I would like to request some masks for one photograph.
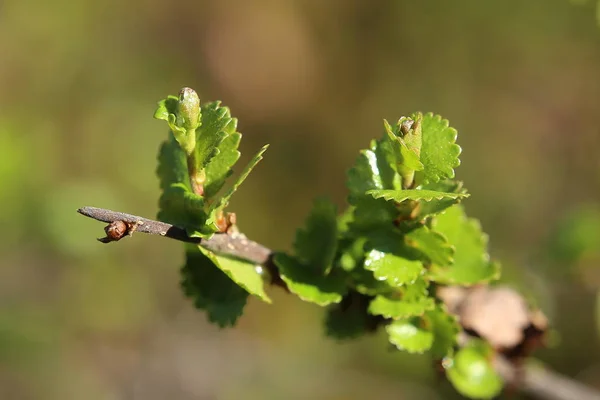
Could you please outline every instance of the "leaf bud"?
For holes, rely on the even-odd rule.
[[[201,115],[199,95],[192,89],[185,86],[179,93],[177,105],[177,114],[176,125],[188,131],[195,131],[200,125]]]

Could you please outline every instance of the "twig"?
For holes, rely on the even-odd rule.
[[[254,263],[263,265],[270,270],[273,283],[285,287],[271,261],[272,251],[258,243],[248,239],[242,234],[215,234],[209,239],[203,239],[188,236],[185,229],[166,223],[148,219],[134,215],[93,207],[84,207],[77,210],[80,214],[103,222],[110,223],[121,221],[135,227],[135,231],[163,236],[183,242],[196,243],[214,252],[250,261]],[[539,366],[526,365],[523,371],[503,356],[499,355],[495,358],[494,365],[497,371],[507,383],[517,386],[522,391],[540,399],[553,400],[600,400],[599,392],[574,380]],[[460,340],[467,340],[464,336]]]
[[[542,366],[529,364],[524,367],[524,371],[521,374],[510,361],[503,357],[497,357],[494,364],[496,370],[503,378],[507,382],[518,386],[521,391],[540,399],[553,400],[600,400],[600,392],[579,382],[550,370]]]
[[[163,236],[180,241],[191,243],[196,243],[209,250],[218,253],[250,261],[256,264],[266,264],[271,256],[271,250],[253,241],[247,239],[245,235],[239,233],[227,234],[215,234],[209,239],[190,237],[185,230],[176,226],[166,223],[149,219],[134,215],[93,207],[83,207],[77,210],[80,214],[103,222],[110,223],[121,221],[135,226],[135,232],[139,232]]]

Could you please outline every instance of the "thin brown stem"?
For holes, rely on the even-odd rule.
[[[136,227],[134,231],[162,236],[188,243],[196,243],[214,252],[242,259],[265,266],[271,274],[273,284],[285,286],[271,260],[273,253],[270,249],[246,238],[243,234],[231,234],[223,233],[214,235],[209,239],[204,239],[187,236],[186,230],[173,225],[129,214],[93,207],[84,207],[77,210],[80,214],[103,222],[110,223],[121,221]],[[600,400],[599,392],[572,379],[542,367],[527,365],[521,369],[504,357],[500,355],[495,358],[494,365],[497,371],[508,384],[518,387],[522,391],[538,399],[555,400]],[[460,342],[465,343],[467,336],[461,335]]]
[[[135,232],[145,233],[163,236],[183,242],[196,243],[201,246],[216,253],[222,254],[241,259],[247,260],[256,264],[266,264],[269,260],[271,254],[271,250],[257,243],[246,238],[246,236],[240,233],[229,233],[215,234],[208,239],[204,239],[195,237],[190,237],[185,230],[174,225],[129,214],[93,207],[83,207],[77,210],[80,214],[103,222],[110,223],[118,221],[122,221],[136,226]]]

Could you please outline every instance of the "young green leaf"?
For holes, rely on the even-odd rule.
[[[397,218],[399,214],[398,210],[393,203],[380,199],[375,199],[369,196],[357,199],[355,203],[354,213],[352,222],[350,224],[351,230],[357,232],[366,232],[378,229],[382,227],[387,227],[392,226],[393,222]]]
[[[388,333],[390,343],[394,344],[398,349],[406,351],[410,353],[422,353],[430,349],[434,340],[434,335],[432,331],[426,327],[422,319],[418,317],[408,318],[394,321],[386,326],[386,332]]]
[[[204,211],[204,198],[195,194],[191,190],[185,154],[171,133],[168,138],[162,145],[158,157],[159,162],[157,173],[162,191],[159,202],[158,220],[170,223],[187,228],[198,229],[204,225],[206,219],[206,215]]]
[[[434,183],[425,184],[420,188],[423,190],[428,190],[449,193],[455,193],[460,195],[454,198],[446,197],[439,199],[432,199],[431,201],[421,202],[418,211],[418,215],[417,219],[422,219],[428,216],[438,214],[451,206],[460,202],[463,198],[468,197],[468,195],[461,182],[449,180],[445,180]]]
[[[430,201],[434,199],[457,199],[470,196],[466,193],[453,193],[416,189],[410,189],[408,190],[368,190],[366,193],[377,199],[382,198],[388,201],[392,201],[400,203],[406,200],[419,200]]]
[[[159,210],[157,218],[161,221],[173,224],[190,230],[201,229],[206,221],[206,215],[204,211],[204,198],[191,192],[187,186],[181,183],[177,184],[173,184],[165,190],[160,197],[159,202]]]
[[[177,109],[178,97],[170,94],[167,98],[160,100],[157,104],[157,109],[155,110],[154,117],[156,119],[163,120],[168,122],[171,114],[174,122],[175,120],[175,116]]]
[[[456,144],[457,132],[454,128],[449,127],[449,121],[441,118],[441,116],[430,113],[423,116],[422,125],[422,136],[421,161],[424,166],[424,170],[417,173],[418,176],[417,181],[421,183],[436,182],[443,179],[454,178],[455,175],[454,168],[460,165],[459,156],[461,152],[461,148]]]
[[[238,149],[242,135],[236,131],[225,138],[218,147],[219,152],[208,164],[205,169],[204,197],[208,199],[212,199],[223,186],[226,180],[232,173],[232,168],[238,160],[240,156]]]
[[[312,268],[302,264],[296,259],[284,253],[277,253],[274,257],[274,261],[279,270],[281,277],[291,292],[295,294],[303,300],[308,301],[323,306],[333,303],[339,303],[344,295],[347,291],[346,283],[343,275],[333,272],[326,276],[315,274]]]
[[[404,140],[400,131],[400,125],[395,126],[393,129],[386,119],[384,122],[384,126],[386,134],[384,137],[384,141],[390,145],[394,158],[395,166],[399,169],[398,172],[401,176],[406,170],[421,171],[424,167],[420,160],[419,151],[420,153],[420,137],[418,138],[417,143],[410,147]]]
[[[306,221],[306,225],[304,228],[297,230],[294,246],[296,256],[303,264],[311,267],[316,274],[325,275],[330,272],[337,247],[337,213],[335,205],[325,198],[320,198],[315,200],[313,207]]]
[[[229,108],[221,106],[219,101],[206,104],[201,108],[202,114],[202,123],[196,130],[196,137],[195,158],[198,169],[202,171],[208,164],[219,152],[219,146],[224,139],[235,132],[237,127],[237,120],[231,117]]]
[[[376,279],[384,281],[389,285],[395,287],[402,286],[414,282],[424,271],[424,267],[422,263],[422,254],[417,250],[406,245],[402,234],[399,230],[387,228],[370,232],[368,236],[368,241],[365,247],[367,251],[365,257],[364,268],[373,272]]]
[[[260,267],[250,263],[216,254],[199,246],[200,251],[207,257],[230,278],[249,293],[270,304],[271,300],[265,292],[264,288],[265,284],[261,272]]]
[[[185,295],[193,300],[196,308],[206,310],[210,321],[217,324],[221,327],[233,326],[242,313],[248,297],[248,293],[234,282],[195,246],[186,245],[186,261],[181,270],[182,278],[181,284]]]
[[[377,189],[383,189],[384,185],[378,168],[378,160],[374,151],[370,149],[366,150],[361,150],[353,167],[348,171],[347,184],[350,194],[348,199],[350,204],[354,204],[356,200],[364,196],[368,190]],[[376,148],[376,141],[371,141],[371,147]]]
[[[165,190],[174,184],[183,184],[189,188],[190,188],[189,177],[187,167],[186,156],[184,152],[180,147],[171,132],[168,139],[164,141],[160,148],[158,158],[158,166],[156,172],[159,179],[161,189]]]
[[[493,367],[491,363],[493,356],[493,350],[483,341],[474,339],[466,346],[459,350],[451,361],[446,369],[446,373],[448,378],[458,392],[465,396],[475,399],[491,399],[499,395],[503,386],[502,380]]]
[[[210,210],[210,216],[206,224],[215,227],[216,225],[216,219],[219,212],[223,210],[228,204],[231,197],[248,176],[255,166],[262,160],[262,156],[269,146],[268,144],[263,146],[244,169],[232,187],[217,201],[213,205]]]
[[[444,235],[450,244],[455,247],[454,264],[443,266],[433,264],[429,270],[429,278],[442,284],[452,284],[469,285],[487,282],[499,278],[499,266],[495,263],[490,261],[487,246],[488,237],[481,230],[481,226],[477,220],[467,218],[461,205],[456,205],[449,208],[434,219],[432,229]]]
[[[179,147],[189,154],[193,149],[195,145],[195,138],[190,136],[193,132],[185,129],[184,127],[177,123],[177,116],[179,107],[179,98],[176,96],[170,95],[165,99],[159,101],[154,116],[157,119],[166,121]]]
[[[461,328],[456,317],[450,314],[446,311],[445,306],[437,305],[434,309],[426,312],[425,317],[430,325],[434,335],[434,340],[431,349],[431,353],[434,359],[440,360],[447,356],[452,352],[457,340],[457,336],[461,329]]]
[[[361,150],[354,165],[348,172],[347,186],[350,192],[348,199],[350,204],[355,204],[356,200],[362,198],[368,190],[377,189],[392,189],[399,185],[399,177],[393,167],[394,159],[393,150],[390,143],[383,141],[378,141],[372,140],[369,149]]]
[[[395,293],[384,295],[377,295],[371,302],[368,309],[370,314],[396,319],[423,315],[426,311],[431,310],[435,307],[434,299],[428,296],[428,283],[422,279],[417,279],[414,283],[398,289]]]
[[[453,262],[454,249],[443,235],[430,229],[426,226],[422,226],[413,230],[404,236],[407,245],[416,249],[423,253],[432,263],[443,266],[452,264]]]
[[[390,126],[388,122],[384,119],[384,125],[386,133],[384,139],[391,147],[394,160],[392,164],[396,171],[402,178],[401,187],[410,187],[413,183],[415,172],[423,170],[424,167],[420,160],[420,152],[422,144],[422,135],[421,126],[422,114],[416,113],[409,117],[402,117],[394,127]]]
[[[361,265],[350,272],[350,275],[354,289],[359,293],[370,296],[375,296],[379,294],[388,294],[394,292],[395,288],[389,285],[386,281],[378,280],[374,276],[373,272],[365,269]]]
[[[376,279],[385,282],[390,285],[396,287],[411,283],[423,272],[424,268],[421,261],[407,259],[392,253],[388,253],[375,249],[371,249],[366,255],[364,263],[365,269],[373,272]]]

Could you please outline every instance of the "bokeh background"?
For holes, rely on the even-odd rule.
[[[345,201],[345,172],[370,139],[382,133],[382,118],[394,119],[417,110],[439,112],[457,128],[463,153],[458,175],[472,194],[465,205],[490,235],[490,253],[504,265],[504,281],[520,289],[546,312],[555,328],[551,347],[535,354],[555,370],[600,387],[600,155],[600,33],[593,4],[575,4],[566,0],[427,1],[181,1],[3,0],[0,7],[0,399],[183,399],[457,399],[450,385],[437,377],[427,356],[409,356],[390,349],[383,333],[348,343],[337,343],[322,336],[322,311],[273,288],[273,306],[252,299],[236,329],[219,331],[183,297],[178,285],[183,253],[180,243],[139,234],[119,244],[99,245],[103,225],[77,215],[77,207],[91,205],[155,217],[159,192],[155,174],[157,149],[166,135],[166,124],[151,119],[157,101],[187,85],[196,89],[204,100],[221,99],[240,120],[242,164],[264,143],[272,144],[266,157],[232,201],[242,230],[254,239],[276,249],[287,250],[315,195],[328,194],[341,208]]]

